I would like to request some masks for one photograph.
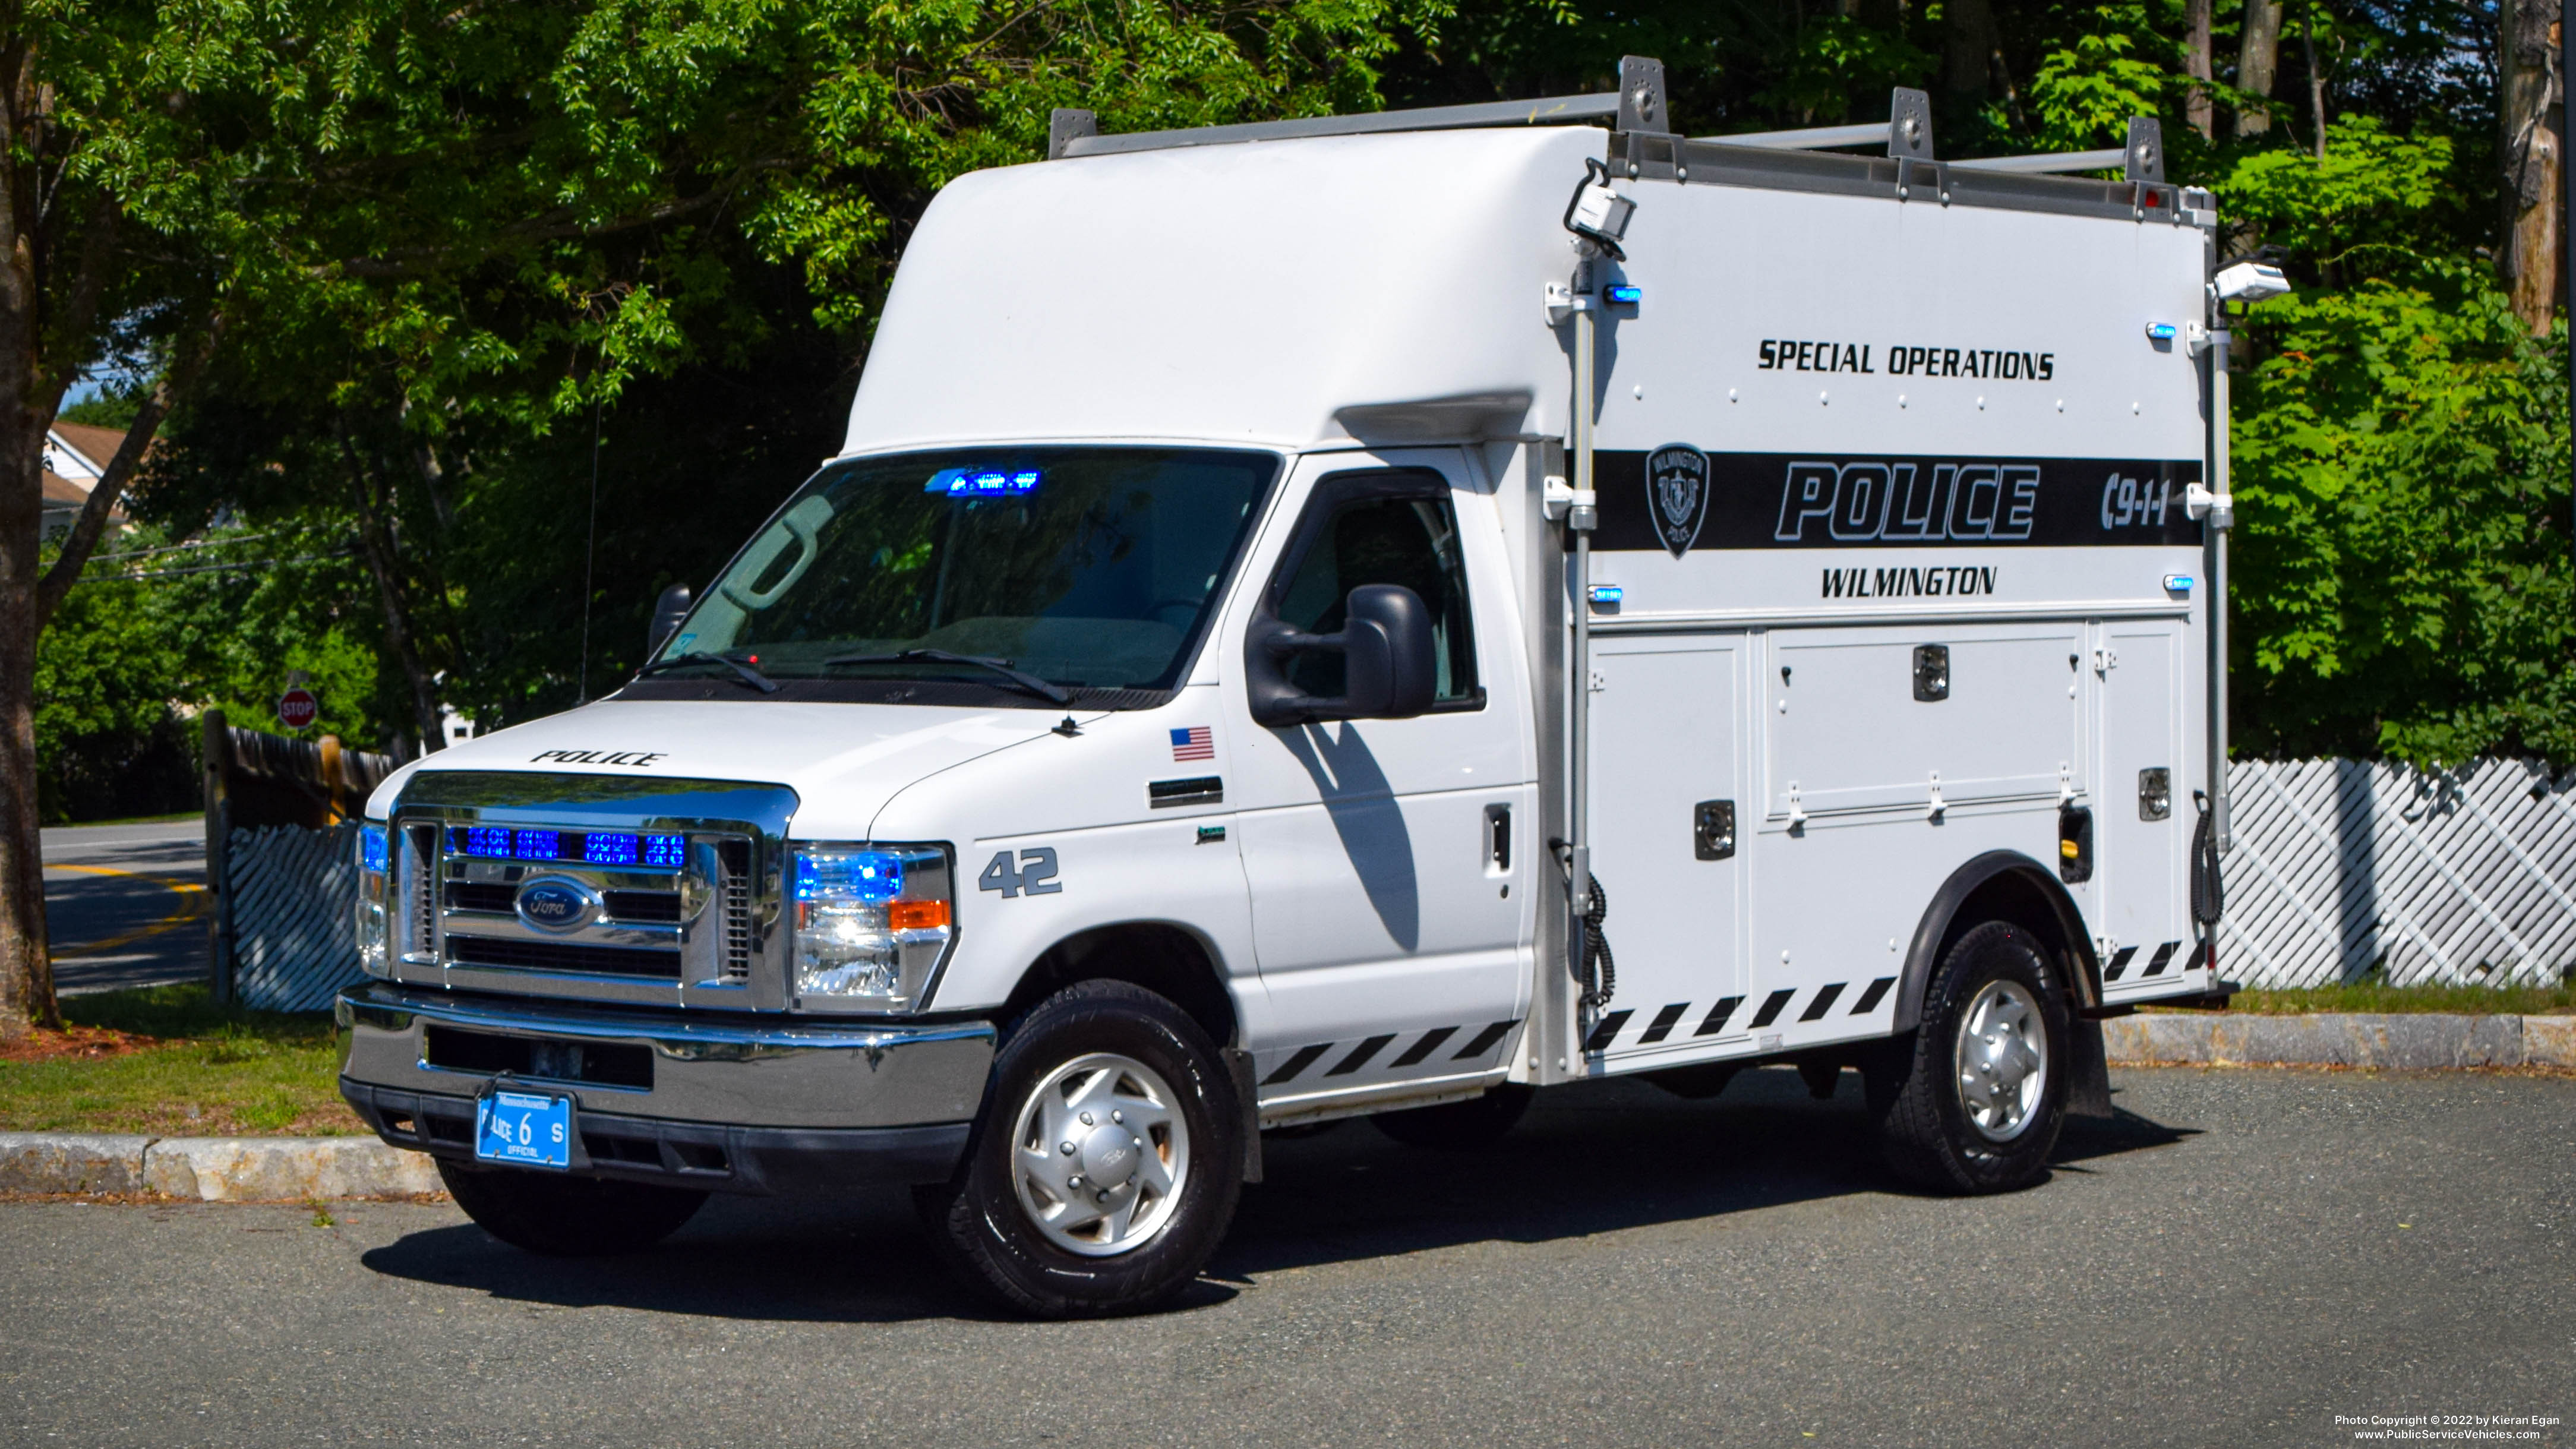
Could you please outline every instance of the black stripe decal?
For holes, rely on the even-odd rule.
[[[1466,1060],[1482,1056],[1489,1051],[1518,1023],[1514,1021],[1494,1022],[1485,1028],[1450,1060]]]
[[[2109,981],[2116,981],[2122,976],[2130,960],[2135,956],[2137,948],[2133,946],[2120,948],[2104,972],[2104,980]]]
[[[1873,980],[1856,1003],[1851,1015],[1858,1016],[1869,1014],[1880,1002],[1898,978],[1889,977]]]
[[[1382,1034],[1365,1039],[1348,1055],[1327,1072],[1328,1077],[1347,1075],[1356,1072],[1394,1039],[1394,1034]]]
[[[1688,1002],[1670,1004],[1662,1008],[1639,1039],[1638,1045],[1657,1043],[1667,1037],[1688,1007]]]
[[[1429,1031],[1411,1047],[1390,1063],[1390,1068],[1402,1068],[1414,1066],[1425,1059],[1451,1036],[1455,1034],[1457,1027],[1443,1027]]]
[[[1770,994],[1749,1023],[1749,1028],[1758,1029],[1772,1024],[1786,1007],[1794,995],[1794,989],[1781,989]]]
[[[1731,996],[1722,999],[1715,1004],[1694,1035],[1703,1036],[1714,1034],[1722,1030],[1726,1022],[1736,1008],[1741,1005],[1743,998],[1739,996]]]
[[[1582,1049],[1587,1052],[1598,1052],[1606,1049],[1633,1014],[1632,1010],[1622,1010],[1609,1014],[1598,1023]]]
[[[1833,983],[1822,987],[1798,1020],[1803,1023],[1816,1021],[1823,1018],[1847,983]]]
[[[2169,941],[2160,946],[2142,975],[2146,977],[2153,977],[2162,973],[2181,944],[2179,941]]]
[[[1263,1085],[1274,1085],[1291,1081],[1310,1066],[1328,1050],[1329,1044],[1319,1044],[1300,1048],[1263,1080]]]

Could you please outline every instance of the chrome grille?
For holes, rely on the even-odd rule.
[[[724,976],[740,980],[749,978],[752,935],[752,897],[751,842],[744,840],[723,841],[717,850],[723,869]]]
[[[400,947],[404,952],[434,955],[437,949],[436,864],[439,858],[438,833],[435,827],[412,827],[404,832],[409,845],[403,865],[405,886],[408,892],[409,939]]]

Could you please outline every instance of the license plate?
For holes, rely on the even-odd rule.
[[[478,1098],[475,1155],[478,1160],[513,1165],[566,1169],[570,1167],[571,1103],[570,1097],[495,1089]]]

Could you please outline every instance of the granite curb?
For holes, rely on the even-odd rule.
[[[431,1158],[365,1137],[283,1138],[181,1138],[77,1133],[0,1133],[0,1192],[51,1194],[144,1194],[216,1202],[257,1202],[418,1195],[444,1191]],[[2535,1067],[2576,1070],[2576,1016],[2157,1013],[2115,1017],[2102,1022],[2108,1058],[2113,1065],[2308,1066],[2408,1070]]]
[[[2416,1070],[2535,1067],[2576,1070],[2576,1016],[2547,1015],[2337,1014],[2281,1015],[2225,1013],[2153,1013],[2112,1018],[2103,1023],[2107,1057],[2114,1066],[2159,1064],[2341,1067]]]
[[[358,1197],[408,1196],[445,1190],[430,1158],[365,1137],[277,1138],[157,1138],[139,1135],[0,1133],[0,1192],[45,1193],[144,1194],[216,1202],[296,1201]]]

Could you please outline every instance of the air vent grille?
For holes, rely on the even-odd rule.
[[[434,954],[438,948],[435,883],[439,864],[438,831],[435,826],[411,826],[404,833],[410,845],[403,864],[410,928],[407,950],[412,953]]]
[[[720,841],[717,852],[723,873],[724,951],[723,975],[728,979],[741,980],[749,978],[752,941],[752,908],[753,888],[750,841],[744,840]]]

